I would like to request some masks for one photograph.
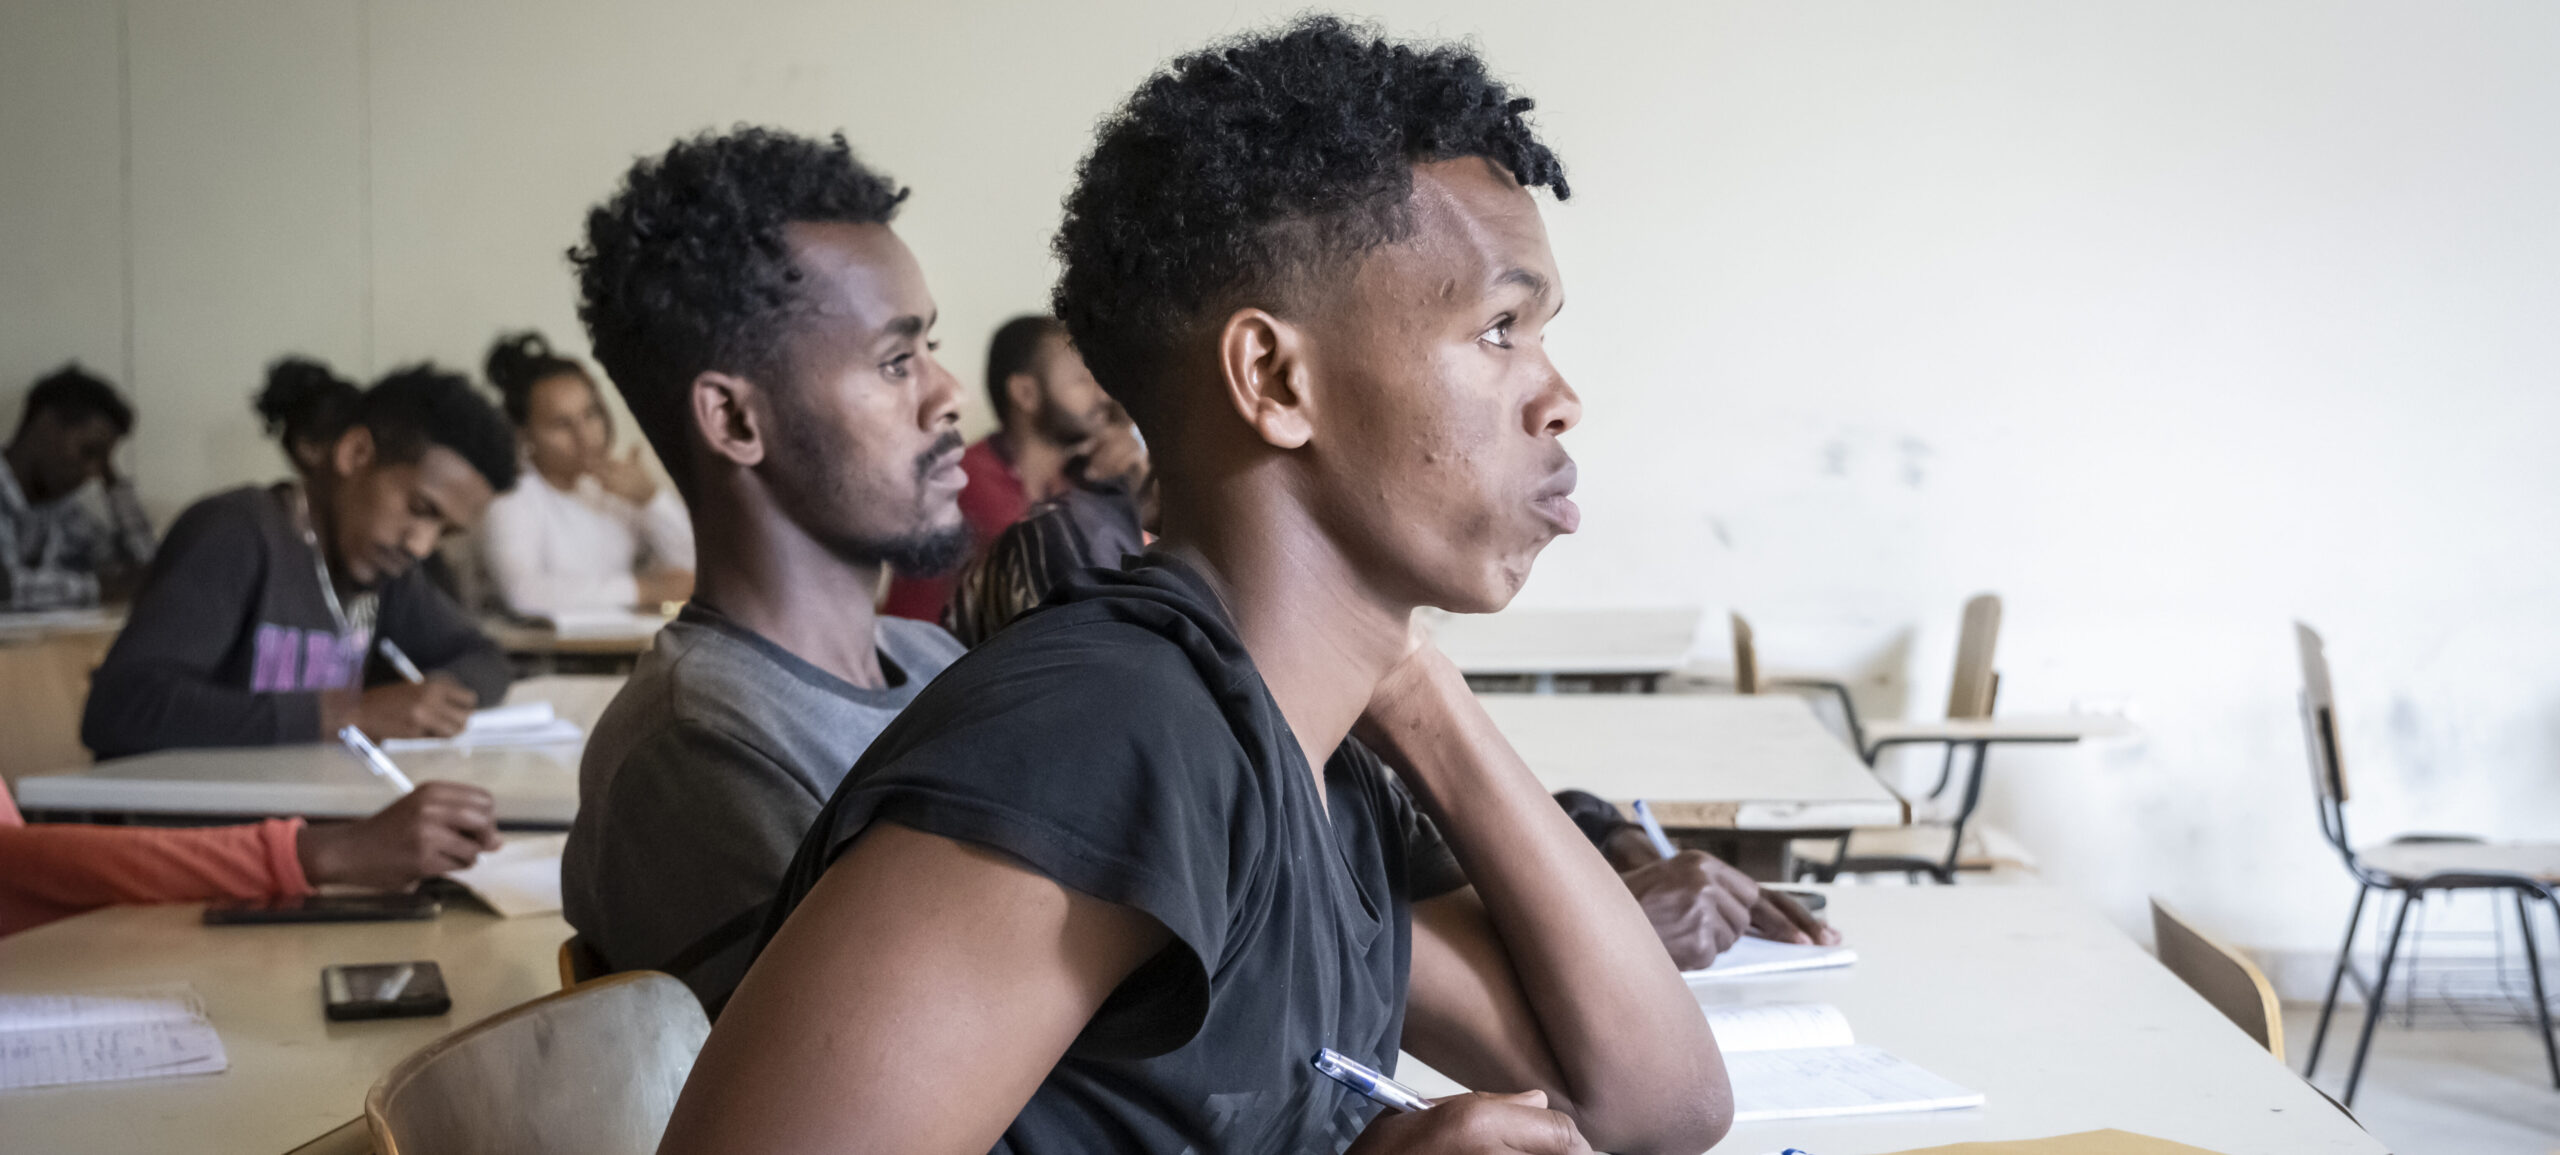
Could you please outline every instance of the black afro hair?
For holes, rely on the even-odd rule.
[[[1204,322],[1251,304],[1285,311],[1299,288],[1372,249],[1410,236],[1413,165],[1478,156],[1499,164],[1526,187],[1548,187],[1559,200],[1570,196],[1561,163],[1524,118],[1534,102],[1513,95],[1466,46],[1391,42],[1373,28],[1320,14],[1178,57],[1105,120],[1068,196],[1054,249],[1063,269],[1052,303],[1097,380],[1145,427],[1158,408],[1149,395],[1172,352]]]
[[[510,490],[517,479],[519,467],[515,432],[505,418],[459,374],[423,362],[393,370],[357,399],[351,422],[365,426],[373,435],[379,460],[395,463],[416,462],[431,445],[440,445],[462,456],[498,494]]]
[[[726,133],[708,132],[677,142],[662,155],[637,161],[608,201],[588,212],[585,243],[568,254],[578,274],[581,318],[588,329],[595,357],[622,393],[643,433],[683,490],[690,488],[686,400],[692,380],[709,370],[778,381],[787,367],[780,358],[799,306],[796,287],[801,277],[789,258],[784,226],[796,222],[888,223],[907,192],[859,164],[841,133],[821,141],[770,128],[740,126]]]

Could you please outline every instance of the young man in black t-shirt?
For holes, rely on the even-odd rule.
[[[1567,195],[1560,165],[1521,116],[1527,110],[1463,48],[1388,43],[1365,29],[1320,17],[1179,59],[1108,119],[1067,203],[1057,307],[1096,375],[1146,431],[1163,487],[1162,550],[1127,572],[1087,571],[1037,613],[955,663],[875,741],[818,821],[785,883],[782,921],[702,1051],[661,1151],[1134,1152],[1700,1152],[1722,1136],[1732,1108],[1720,1056],[1702,1015],[1627,890],[1511,751],[1447,660],[1409,630],[1416,606],[1487,612],[1509,601],[1547,541],[1576,527],[1573,465],[1559,442],[1581,407],[1540,344],[1563,295],[1531,188]],[[1387,1115],[1307,1065],[1320,1045],[1390,1069],[1399,1046],[1475,1088],[1426,1112]]]

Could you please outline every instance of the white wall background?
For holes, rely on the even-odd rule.
[[[1770,663],[1810,665],[1904,639],[1915,708],[1939,702],[1958,602],[1979,588],[2006,595],[2003,708],[2125,707],[2146,727],[2138,743],[1997,756],[1989,815],[2130,928],[2158,892],[2232,939],[2292,958],[2331,949],[2349,888],[2314,832],[2292,705],[2291,617],[2321,625],[2338,666],[2362,832],[2449,828],[2518,837],[2560,834],[2560,182],[2560,8],[2534,0],[2419,5],[2298,0],[1650,3],[1358,0],[1399,34],[1468,35],[1532,95],[1581,195],[1548,214],[1573,303],[1552,340],[1584,395],[1585,531],[1549,550],[1523,605],[1733,604],[1755,615]],[[1167,54],[1286,13],[1294,3],[402,2],[327,0],[10,0],[0,15],[0,394],[75,355],[127,383],[144,412],[131,466],[156,510],[279,470],[245,403],[267,358],[300,350],[366,375],[423,355],[470,365],[498,329],[531,323],[580,348],[563,250],[627,161],[685,131],[746,120],[849,134],[865,157],[917,190],[901,226],[934,279],[955,369],[973,375],[986,332],[1045,298],[1054,211],[1093,120]]]

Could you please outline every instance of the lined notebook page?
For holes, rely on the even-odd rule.
[[[1705,1014],[1720,1049],[1727,1054],[1750,1051],[1851,1046],[1855,1041],[1847,1018],[1832,1005],[1808,1003],[1710,1007]]]
[[[0,994],[0,1089],[7,1089],[216,1072],[228,1069],[227,1055],[192,988],[180,985],[129,991],[54,995]]]
[[[1783,943],[1746,935],[1715,958],[1708,968],[1683,972],[1684,979],[1693,985],[1749,976],[1852,965],[1858,959],[1855,950],[1849,947]]]

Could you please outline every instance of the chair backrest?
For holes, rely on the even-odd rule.
[[[2282,1062],[2284,1050],[2280,1005],[2270,983],[2249,958],[2197,929],[2154,896],[2151,903],[2157,958],[2173,973]]]
[[[472,1152],[533,1151],[571,1155],[649,1155],[654,1152],[695,1057],[709,1032],[708,1020],[691,990],[667,974],[631,971],[587,983],[498,1014],[430,1045],[407,1058],[374,1085],[366,1099],[366,1120],[382,1155],[442,1155]]]
[[[2301,700],[2309,756],[2317,789],[2330,804],[2343,803],[2348,797],[2347,783],[2340,755],[2333,688],[2323,640],[2318,633],[2304,623],[2294,623],[2303,676]]]
[[[1754,637],[1749,623],[1736,612],[1729,615],[1732,640],[1735,689],[1737,693],[1749,695],[1762,693],[1764,687],[1758,664]]]
[[[1995,690],[1994,660],[2001,615],[2001,601],[1995,594],[1984,593],[1969,600],[1964,609],[1946,715],[1952,720],[1991,717]]]
[[[561,944],[557,958],[562,990],[609,974],[613,971],[597,950],[581,936],[574,934]]]

